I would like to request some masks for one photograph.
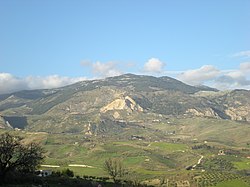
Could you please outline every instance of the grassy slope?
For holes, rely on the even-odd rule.
[[[230,180],[232,181],[228,181],[222,182],[220,183],[213,187],[249,187],[250,185],[241,180]]]

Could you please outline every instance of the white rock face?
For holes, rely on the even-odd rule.
[[[207,108],[204,110],[199,111],[196,109],[189,109],[185,112],[191,114],[192,114],[196,116],[203,117],[207,117],[220,118],[218,114],[213,110],[211,108]]]
[[[139,111],[137,112],[142,112],[143,110],[144,109],[131,98],[132,97],[127,96],[125,97],[124,97],[116,99],[112,102],[105,106],[100,109],[100,112],[103,113],[108,112],[106,111],[119,110],[127,110],[128,112]]]
[[[232,120],[243,120],[250,121],[250,107],[245,106],[241,106],[236,108],[230,107],[224,112],[228,115],[229,116],[230,116]]]

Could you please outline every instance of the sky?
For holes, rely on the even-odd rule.
[[[230,89],[250,89],[250,0],[190,0],[186,1],[182,0],[0,0],[0,94],[22,90],[52,88],[68,85],[78,81],[103,78],[128,73],[158,76],[170,76],[191,85],[205,85],[217,88],[221,90]]]

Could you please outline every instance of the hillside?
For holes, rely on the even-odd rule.
[[[103,169],[103,164],[107,158],[121,158],[130,173],[129,179],[138,180],[154,186],[160,186],[168,180],[172,187],[184,180],[189,182],[191,187],[208,183],[212,186],[225,182],[229,183],[234,180],[249,185],[250,181],[248,176],[250,147],[250,91],[245,90],[219,91],[212,88],[200,86],[196,87],[190,86],[169,77],[158,77],[127,74],[119,76],[98,80],[85,81],[57,89],[23,91],[10,94],[0,95],[0,134],[8,130],[25,138],[25,142],[38,142],[45,148],[46,152],[43,169],[61,170],[70,167],[79,177],[88,175],[102,177],[108,175]],[[60,168],[48,168],[47,165],[55,165]],[[88,167],[74,167],[70,165],[80,165]],[[222,155],[218,154],[222,151]]]
[[[206,87],[196,87],[188,85],[169,77],[158,77],[128,74],[99,80],[82,81],[72,85],[56,89],[23,91],[10,94],[0,95],[0,114],[2,117],[1,124],[2,128],[7,121],[12,127],[23,128],[36,131],[63,132],[83,132],[87,133],[92,129],[93,132],[97,128],[107,119],[114,122],[121,121],[128,123],[139,124],[146,123],[155,119],[162,120],[171,117],[190,117],[194,116],[221,119],[227,119],[239,121],[250,121],[250,91],[244,90],[237,90],[226,92],[220,92],[212,88]]]

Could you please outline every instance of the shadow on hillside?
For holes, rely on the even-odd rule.
[[[7,122],[14,128],[24,129],[28,124],[27,119],[27,117],[23,116],[25,117],[15,116],[3,116],[3,117],[6,122],[7,124]]]

